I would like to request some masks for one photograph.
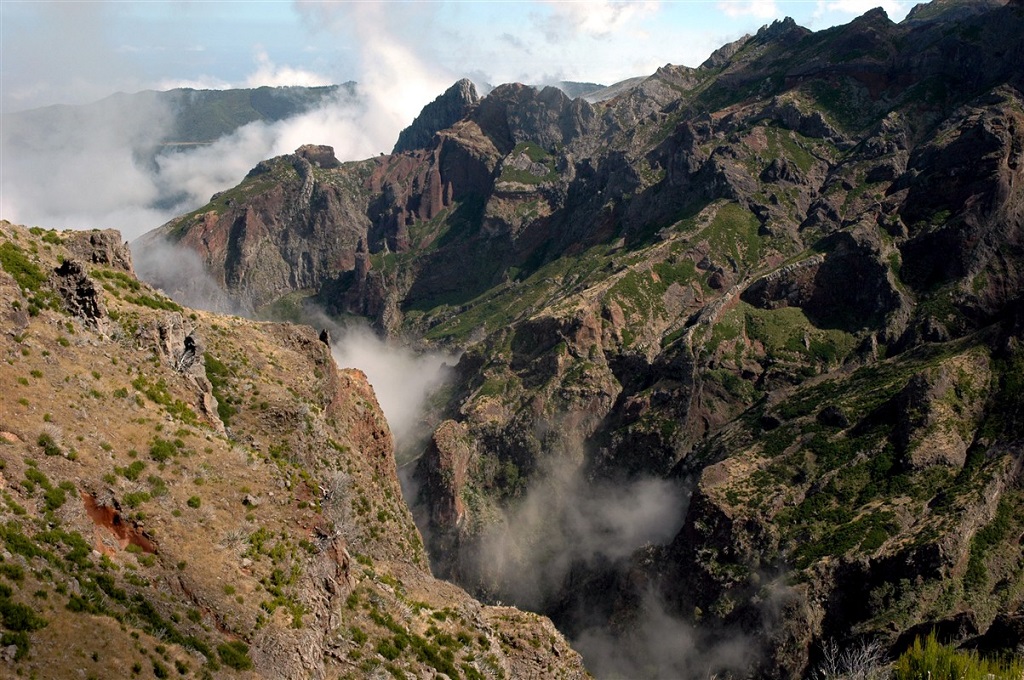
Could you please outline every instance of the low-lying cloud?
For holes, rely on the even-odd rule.
[[[176,112],[160,98],[116,95],[86,107],[50,107],[39,111],[52,124],[40,125],[36,114],[7,114],[0,135],[2,170],[0,174],[0,216],[13,222],[62,229],[117,228],[130,240],[206,203],[214,193],[233,187],[261,160],[292,152],[303,144],[331,145],[340,161],[359,160],[390,151],[400,133],[424,107],[457,78],[426,65],[390,31],[377,8],[366,8],[353,14],[359,21],[362,69],[354,97],[344,88],[312,110],[277,122],[252,122],[207,145],[161,147],[174,125]],[[321,74],[273,63],[265,51],[256,48],[254,70],[241,85],[323,85],[327,79]],[[209,84],[219,87],[228,85],[213,78]]]
[[[211,276],[197,253],[187,248],[181,247],[151,235],[145,235],[131,244],[134,268],[139,278],[159,288],[167,295],[177,302],[188,307],[221,313],[251,316],[251,312],[240,307]]]
[[[680,529],[688,498],[683,489],[673,482],[651,477],[624,483],[588,482],[574,462],[564,459],[550,459],[520,502],[483,535],[473,568],[479,579],[502,598],[535,611],[543,610],[550,599],[564,589],[566,578],[573,568],[623,560],[643,545],[667,543]]]
[[[130,240],[180,214],[205,204],[213,194],[236,185],[260,160],[287,153],[307,143],[332,145],[341,160],[363,159],[391,149],[401,127],[412,121],[382,111],[381,97],[360,90],[355,99],[342,89],[336,97],[311,110],[280,122],[252,122],[209,144],[161,149],[157,144],[172,127],[174,112],[156,100],[141,104],[138,99],[111,100],[101,107],[88,107],[69,113],[58,126],[41,129],[28,119],[11,120],[3,129],[4,162],[0,214],[9,221],[52,228],[117,228]]]
[[[340,367],[358,368],[366,374],[395,438],[400,457],[406,457],[415,451],[416,445],[429,435],[430,428],[423,420],[428,400],[451,376],[451,368],[457,363],[458,357],[439,352],[417,353],[398,344],[381,339],[365,326],[334,327],[332,349],[335,360]]]
[[[589,669],[599,678],[641,678],[687,680],[705,680],[726,672],[734,672],[745,678],[745,672],[758,658],[757,645],[741,631],[717,631],[711,636],[668,612],[661,598],[654,591],[648,591],[642,596],[636,617],[625,631],[612,632],[608,626],[588,628],[572,641],[573,647],[583,655]]]
[[[704,680],[718,673],[736,672],[742,677],[759,658],[762,649],[749,633],[732,627],[705,631],[672,611],[660,589],[657,574],[645,572],[637,556],[671,543],[681,529],[688,510],[691,486],[688,482],[645,476],[626,481],[590,480],[580,468],[580,450],[564,455],[550,454],[520,502],[503,511],[503,516],[486,531],[460,566],[467,583],[496,600],[554,616],[596,678],[671,678],[675,680]]]

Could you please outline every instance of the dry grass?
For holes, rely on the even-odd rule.
[[[22,636],[19,658],[5,669],[27,677],[167,677],[315,675],[362,677],[376,669],[437,670],[425,642],[390,659],[377,653],[377,644],[398,634],[379,621],[387,620],[443,651],[459,631],[490,640],[496,633],[467,615],[459,624],[429,618],[433,611],[453,606],[470,611],[481,607],[464,592],[430,577],[420,538],[400,493],[388,428],[364,376],[339,371],[311,328],[270,324],[188,310],[180,313],[129,303],[119,286],[129,280],[116,271],[100,278],[108,317],[95,326],[51,308],[28,315],[28,297],[8,274],[0,270],[0,543],[7,551],[0,563],[12,602],[30,605],[47,624]],[[156,328],[177,325],[198,334],[224,371],[217,390],[235,409],[228,431],[202,411],[200,383],[176,370],[175,360],[158,348]],[[0,241],[15,242],[41,271],[50,272],[66,252],[22,228],[0,222]],[[453,662],[485,670],[484,659],[451,648]],[[216,650],[232,640],[248,644],[248,657]],[[90,517],[85,500],[107,513],[102,520]],[[141,294],[159,301],[159,293],[142,287]],[[493,666],[507,665],[499,648]],[[579,660],[566,648],[562,658]]]

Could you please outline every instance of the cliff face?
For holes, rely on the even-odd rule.
[[[0,227],[0,336],[2,401],[0,439],[3,640],[2,675],[70,677],[83,669],[95,677],[127,677],[141,672],[186,677],[232,676],[278,678],[364,677],[380,668],[400,673],[511,677],[585,677],[581,661],[547,620],[506,607],[484,607],[459,588],[432,578],[421,538],[399,489],[390,431],[363,373],[337,369],[327,346],[306,326],[258,323],[180,307],[134,278],[130,254],[115,232],[44,232],[2,223]]]
[[[1020,424],[1018,386],[1024,115],[1024,15],[1018,3],[931,2],[897,25],[876,9],[848,25],[813,34],[787,19],[725,47],[698,69],[670,66],[598,105],[518,85],[501,85],[423,147],[314,175],[318,183],[350,187],[351,217],[331,224],[331,239],[348,233],[353,265],[316,262],[318,300],[332,311],[369,315],[383,332],[464,350],[450,400],[433,415],[439,424],[417,466],[434,568],[484,596],[528,602],[586,644],[594,620],[625,649],[642,650],[647,596],[654,593],[666,619],[710,637],[741,632],[746,653],[715,668],[786,678],[812,669],[825,640],[876,637],[896,652],[916,633],[936,625],[955,641],[992,642],[987,630],[1008,630],[1020,607]],[[298,176],[262,188],[251,178],[236,188],[235,216],[277,195],[300,194]],[[278,253],[303,224],[283,222],[296,202],[287,200],[263,243]],[[189,245],[203,223],[199,212],[163,229]],[[268,300],[280,293],[225,281],[229,291]],[[233,263],[226,249],[205,255],[217,277]],[[665,673],[689,673],[686,659],[667,659]],[[268,270],[275,258],[249,258],[251,268]],[[634,508],[622,489],[653,505]],[[606,497],[605,508],[586,505],[590,497]],[[524,588],[524,572],[541,585]]]
[[[465,78],[455,84],[431,103],[426,106],[409,127],[401,132],[392,153],[397,154],[407,151],[413,151],[428,147],[437,133],[450,127],[463,118],[475,107],[479,100],[474,84]]]

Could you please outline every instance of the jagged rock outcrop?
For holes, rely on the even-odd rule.
[[[65,244],[68,249],[75,257],[88,263],[106,266],[132,274],[134,273],[131,251],[127,243],[121,240],[120,233],[115,230],[91,230],[82,232],[65,232],[66,239]]]
[[[458,81],[424,108],[411,125],[400,133],[392,153],[396,154],[428,147],[436,133],[449,128],[457,122],[467,116],[478,103],[479,98],[474,84],[467,78]]]
[[[96,283],[87,275],[81,262],[74,259],[67,259],[54,270],[51,276],[52,285],[63,301],[64,306],[68,313],[80,318],[96,327],[100,326],[106,319],[107,313]]]
[[[175,304],[129,275],[116,261],[94,262],[95,302],[107,308],[108,330],[101,333],[56,296],[70,274],[86,275],[56,234],[2,223],[0,227],[0,354],[0,382],[19,386],[0,401],[0,485],[4,487],[2,620],[0,626],[10,649],[0,650],[0,676],[74,677],[85,665],[98,677],[126,677],[149,671],[156,677],[234,675],[256,678],[327,678],[381,674],[587,678],[580,658],[546,618],[507,607],[490,607],[431,575],[420,535],[401,494],[390,431],[365,375],[356,370],[338,370],[329,349],[309,326],[262,323],[195,310],[171,311]],[[66,269],[65,275],[48,279],[44,271]]]
[[[168,312],[155,321],[140,328],[136,338],[139,344],[153,349],[164,365],[183,375],[193,388],[195,405],[208,424],[221,434],[225,433],[225,426],[219,414],[217,399],[213,392],[213,386],[208,376],[205,363],[205,344],[196,331],[194,325],[186,332],[186,321],[179,312]]]
[[[417,466],[432,555],[438,570],[497,600],[523,592],[518,582],[490,578],[503,570],[476,569],[489,526],[508,533],[506,564],[522,565],[532,537],[517,536],[517,512],[550,513],[579,533],[561,543],[589,545],[589,527],[535,494],[556,468],[595,493],[656,480],[671,485],[670,498],[691,498],[670,522],[679,533],[624,556],[549,549],[544,563],[569,563],[537,603],[575,633],[592,613],[605,634],[637,651],[643,643],[623,630],[645,630],[649,591],[672,624],[716,634],[741,629],[752,655],[733,668],[711,653],[714,671],[782,678],[810,673],[825,640],[875,637],[897,653],[922,626],[945,626],[956,641],[985,640],[991,622],[1015,616],[1020,605],[1003,585],[1020,578],[1019,522],[1002,519],[1020,510],[1018,444],[1024,434],[1019,397],[1022,197],[1024,14],[1016,3],[931,2],[898,24],[876,9],[845,26],[815,33],[781,20],[722,49],[698,69],[669,65],[597,105],[517,84],[499,86],[418,148],[317,174],[311,191],[288,157],[267,162],[234,191],[231,227],[201,211],[163,229],[206,254],[215,275],[249,266],[253,276],[223,279],[227,288],[266,301],[312,283],[330,312],[365,314],[386,334],[464,350],[452,385],[432,416],[438,426]],[[347,236],[330,254],[313,250],[303,267],[280,264],[294,237],[279,216],[318,210],[318,190],[346,186],[348,213],[316,212]],[[264,249],[202,249],[251,231]],[[662,668],[685,678],[693,662],[674,658]]]
[[[309,144],[298,147],[295,152],[295,155],[307,161],[314,166],[323,169],[334,169],[341,165],[334,153],[334,148],[326,145],[316,145]]]

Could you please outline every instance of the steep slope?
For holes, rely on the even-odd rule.
[[[510,608],[482,606],[465,592],[431,577],[419,533],[400,494],[389,429],[363,374],[338,370],[327,348],[309,327],[259,323],[182,308],[135,279],[129,252],[116,232],[44,232],[0,222],[2,409],[0,413],[0,610],[2,617],[0,675],[35,677],[149,677],[234,677],[313,678],[445,673],[448,677],[585,677],[582,664],[548,620]]]
[[[699,68],[668,66],[600,105],[519,85],[500,85],[424,148],[313,173],[308,204],[289,200],[278,210],[275,196],[306,195],[293,156],[267,162],[281,176],[264,186],[253,176],[216,203],[163,228],[162,235],[200,252],[208,269],[232,296],[258,308],[299,289],[332,312],[366,315],[386,334],[465,350],[417,470],[429,552],[438,572],[486,596],[519,602],[550,614],[609,673],[683,676],[717,670],[784,678],[809,672],[827,640],[877,639],[894,652],[931,626],[953,641],[1011,649],[1022,640],[1004,635],[1021,616],[1022,580],[1018,356],[1024,130],[1024,11],[1019,3],[945,1],[919,7],[900,25],[876,9],[847,25],[814,34],[786,19],[722,48]],[[326,262],[280,270],[276,256],[318,224],[349,243],[352,265]],[[262,254],[219,246],[257,233]],[[343,215],[326,211],[342,185],[353,208]],[[308,271],[318,272],[299,287],[279,283]],[[230,274],[239,264],[254,273],[244,282]],[[601,655],[611,638],[618,658]],[[213,217],[220,226],[200,239]]]

